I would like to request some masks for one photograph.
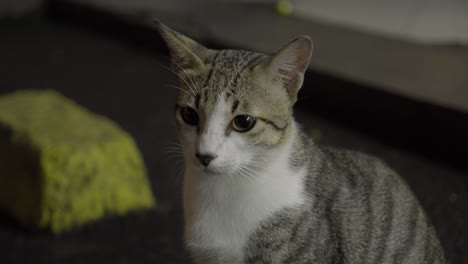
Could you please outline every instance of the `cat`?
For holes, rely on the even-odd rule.
[[[186,247],[196,263],[228,263],[232,264],[251,263],[445,263],[444,252],[433,228],[419,203],[407,185],[395,172],[377,158],[361,153],[317,145],[303,132],[293,116],[293,108],[312,54],[312,40],[306,36],[296,38],[271,55],[241,50],[212,50],[156,21],[156,26],[170,52],[173,72],[178,76],[179,83],[176,104],[176,124],[184,155],[183,202]]]

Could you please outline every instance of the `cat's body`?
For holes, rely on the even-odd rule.
[[[292,109],[312,52],[311,40],[305,37],[296,39],[271,56],[246,51],[224,50],[210,50],[158,23],[158,27],[169,47],[173,61],[173,69],[180,79],[180,91],[177,100],[176,114],[179,136],[183,146],[185,163],[184,190],[185,241],[196,263],[228,263],[232,264],[253,263],[444,263],[444,255],[435,233],[418,202],[402,179],[378,159],[360,153],[317,146],[302,132],[292,115]]]
[[[304,184],[308,203],[299,208],[284,208],[265,221],[248,242],[245,259],[250,263],[444,263],[444,255],[437,237],[419,204],[407,186],[398,175],[378,159],[361,153],[325,147],[314,146],[310,141],[305,143],[307,151],[312,150],[316,153],[305,162],[311,166]],[[309,140],[303,135],[303,141]]]

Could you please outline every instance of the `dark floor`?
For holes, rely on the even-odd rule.
[[[157,210],[118,218],[111,218],[85,227],[81,230],[58,237],[42,234],[31,234],[24,231],[5,216],[0,216],[0,263],[187,263],[188,259],[181,246],[182,231],[179,204],[181,176],[180,163],[170,158],[165,149],[176,140],[173,119],[173,102],[176,91],[163,85],[174,84],[175,78],[161,65],[167,65],[166,55],[156,47],[153,51],[79,28],[72,25],[59,24],[40,17],[32,17],[15,20],[0,20],[0,94],[26,88],[55,89],[93,111],[112,118],[133,135],[145,158],[155,194],[161,206]],[[417,153],[410,153],[385,144],[371,137],[310,112],[306,108],[307,98],[299,102],[297,117],[311,134],[320,134],[319,142],[347,148],[356,149],[379,156],[389,163],[408,181],[430,216],[452,263],[468,263],[468,232],[465,227],[468,217],[468,173],[426,158]],[[314,84],[306,83],[304,89]]]

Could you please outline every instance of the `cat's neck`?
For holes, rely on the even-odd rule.
[[[235,178],[200,174],[200,172],[187,170],[184,177],[184,204],[187,241],[191,241],[199,247],[208,247],[213,246],[230,248],[241,248],[249,234],[257,227],[258,223],[282,208],[290,206],[299,206],[304,203],[303,184],[306,171],[305,165],[301,167],[291,167],[290,158],[295,150],[298,133],[297,124],[293,121],[284,144],[276,149],[275,155],[271,155],[270,165],[262,171],[258,172],[252,180],[240,180]]]

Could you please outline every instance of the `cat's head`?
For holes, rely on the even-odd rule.
[[[297,99],[297,94],[302,85],[305,71],[308,65],[312,52],[312,42],[309,37],[298,37],[270,56],[242,50],[214,50],[206,48],[193,40],[176,32],[157,22],[157,27],[168,47],[171,54],[172,68],[179,80],[179,90],[176,102],[176,120],[180,141],[183,146],[186,166],[213,174],[223,174],[250,173],[266,166],[270,156],[275,154],[275,150],[284,144],[290,133],[293,120],[292,115],[292,108]]]

